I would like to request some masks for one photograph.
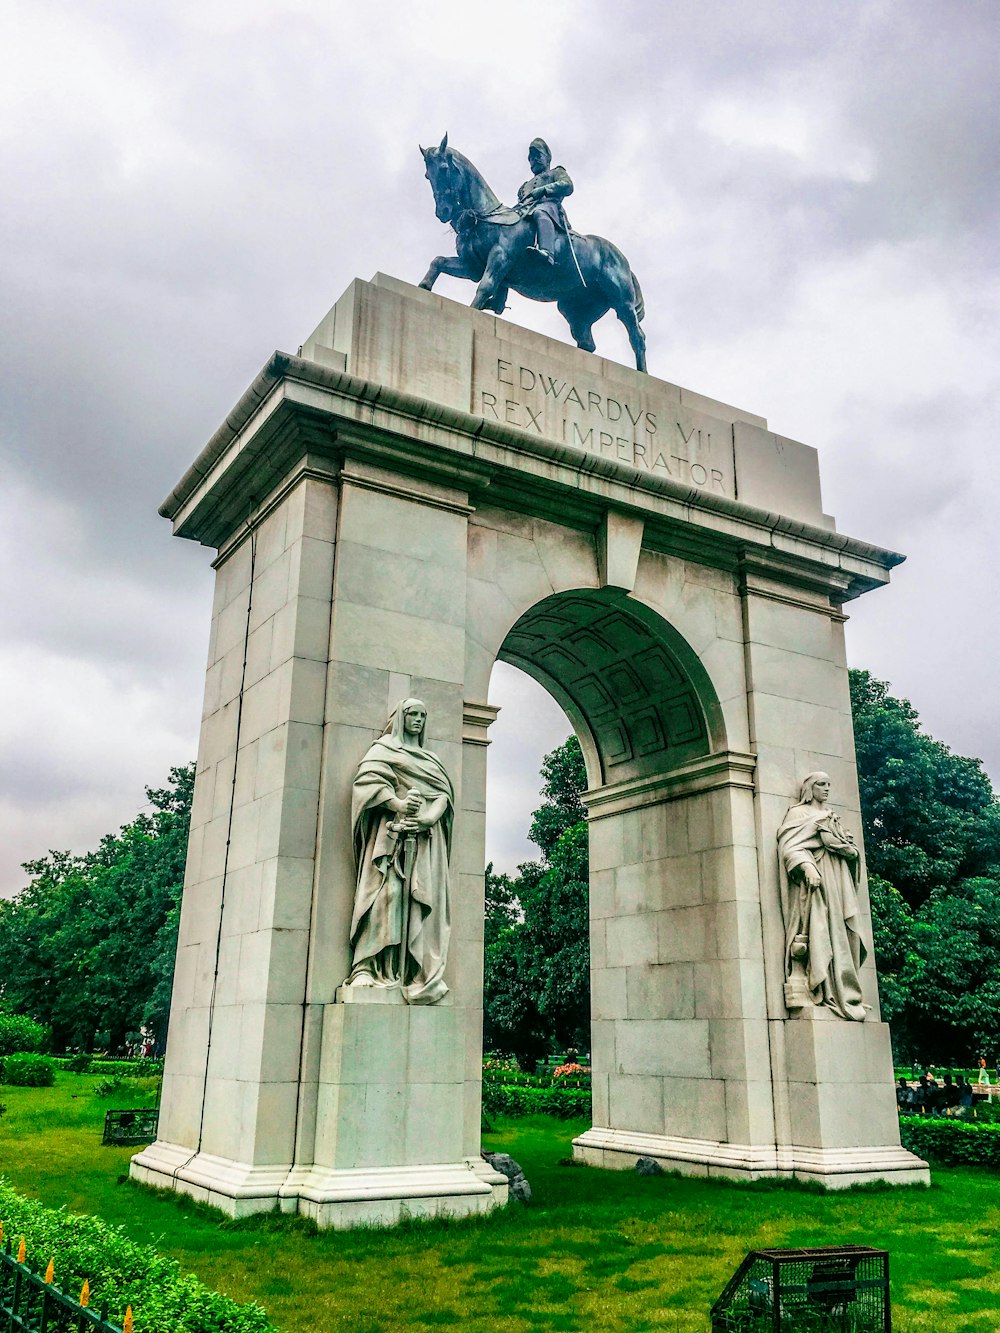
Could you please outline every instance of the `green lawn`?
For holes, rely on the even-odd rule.
[[[249,1225],[222,1222],[216,1213],[121,1182],[132,1150],[100,1147],[100,1126],[109,1103],[93,1096],[94,1075],[59,1074],[56,1089],[0,1088],[8,1112],[0,1120],[0,1169],[26,1194],[121,1224],[134,1239],[156,1244],[207,1283],[238,1299],[258,1299],[284,1333],[396,1333],[453,1326],[469,1333],[520,1333],[529,1330],[705,1330],[711,1304],[747,1250],[762,1246],[862,1243],[891,1250],[895,1333],[992,1333],[1000,1324],[1000,1175],[968,1168],[937,1169],[932,1190],[880,1188],[829,1196],[797,1186],[739,1186],[672,1177],[647,1179],[566,1165],[571,1139],[583,1125],[542,1119],[499,1121],[486,1146],[509,1151],[524,1167],[536,1197],[532,1208],[513,1207],[486,1221],[416,1224],[390,1232],[315,1233],[299,1222],[268,1218]]]

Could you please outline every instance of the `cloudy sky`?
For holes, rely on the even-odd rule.
[[[156,508],[274,348],[293,351],[352,279],[382,270],[415,282],[451,235],[435,221],[417,147],[449,134],[507,200],[525,177],[528,140],[541,133],[574,177],[573,224],[618,241],[643,281],[651,372],[767,416],[774,430],[820,447],[826,508],[850,534],[909,553],[892,586],[852,604],[849,653],[913,701],[931,732],[1000,776],[1000,692],[997,688],[998,338],[997,186],[999,10],[996,0],[733,0],[530,0],[352,4],[334,0],[0,1],[0,402],[2,603],[0,607],[0,894],[26,882],[18,863],[51,847],[84,850],[140,808],[144,788],[195,754],[211,591],[208,551],[173,539]],[[498,671],[494,701],[505,706],[491,758],[491,851],[501,866],[520,860],[542,752],[568,731],[553,705]],[[509,318],[564,338],[557,315],[513,296]],[[625,338],[610,317],[596,328],[599,351],[628,361]],[[438,290],[468,302],[472,287],[443,278]]]

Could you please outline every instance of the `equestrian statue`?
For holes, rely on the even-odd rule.
[[[439,221],[449,224],[456,233],[456,257],[435,257],[419,286],[429,291],[441,273],[479,283],[471,306],[503,313],[510,288],[531,299],[556,302],[579,348],[594,352],[593,324],[612,308],[626,328],[639,371],[646,371],[645,336],[640,325],[645,310],[640,285],[621,250],[601,237],[576,233],[571,229],[562,202],[574,189],[565,167],[551,167],[551,153],[545,141],[535,138],[528,149],[532,177],[521,186],[514,208],[503,206],[477,169],[463,154],[448,146],[447,132],[437,148],[421,148]]]

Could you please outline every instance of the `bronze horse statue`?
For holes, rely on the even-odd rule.
[[[419,285],[429,291],[441,273],[479,283],[471,306],[503,313],[509,287],[532,300],[555,301],[580,349],[596,351],[591,326],[612,308],[626,328],[639,371],[646,371],[645,336],[640,326],[645,307],[638,282],[621,250],[601,237],[558,231],[552,265],[534,248],[535,228],[531,216],[503,206],[477,169],[464,155],[449,146],[447,133],[438,148],[421,148],[439,221],[450,224],[456,234],[456,257],[436,257]]]

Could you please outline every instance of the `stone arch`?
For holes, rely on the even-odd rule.
[[[718,696],[700,660],[680,634],[656,612],[620,592],[584,588],[552,594],[525,611],[508,632],[496,656],[536,679],[561,704],[582,743],[591,787],[659,773],[726,748],[725,728]]]
[[[765,420],[383,277],[353,285],[296,357],[275,354],[162,506],[177,534],[218,550],[216,594],[158,1140],[133,1160],[132,1175],[243,1214],[279,1205],[335,1227],[437,1212],[483,1212],[505,1197],[508,1184],[480,1158],[485,813],[490,674],[498,655],[530,672],[564,705],[589,755],[594,1127],[575,1141],[575,1155],[598,1166],[631,1167],[640,1154],[704,1175],[797,1175],[838,1185],[876,1179],[927,1181],[926,1166],[900,1148],[887,1028],[879,1022],[874,964],[866,964],[867,1021],[843,1023],[825,1006],[785,1007],[785,946],[774,836],[803,771],[835,772],[844,816],[861,835],[841,604],[885,582],[902,557],[841,534],[822,511],[815,451],[767,432]],[[350,793],[358,762],[401,697],[427,702],[433,743],[459,794],[451,859],[450,1003],[424,1007],[344,989],[355,886]]]

